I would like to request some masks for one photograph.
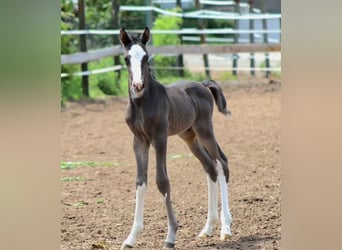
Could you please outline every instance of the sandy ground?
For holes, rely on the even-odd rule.
[[[177,235],[176,249],[280,249],[281,222],[280,203],[280,108],[281,92],[279,83],[265,81],[264,82],[245,84],[238,88],[235,84],[222,84],[232,116],[227,118],[215,110],[213,120],[217,139],[222,149],[229,158],[230,176],[229,192],[230,196],[230,205],[233,218],[232,231],[233,237],[223,242],[219,239],[220,226],[218,222],[214,237],[203,239],[196,237],[205,224],[207,212],[207,186],[204,170],[181,139],[175,136],[169,138],[168,147],[168,169],[171,185],[171,192],[175,213],[180,226]],[[111,98],[105,101],[70,103],[61,113],[61,161],[90,161],[104,164],[97,166],[82,166],[70,169],[61,169],[61,184],[62,188],[61,199],[61,249],[118,249],[130,231],[134,215],[135,199],[135,181],[136,169],[132,146],[132,135],[124,121],[127,98]],[[137,241],[136,249],[160,249],[166,236],[167,228],[166,213],[161,196],[155,184],[155,162],[153,149],[150,156],[148,189],[145,202],[145,222],[144,229]]]

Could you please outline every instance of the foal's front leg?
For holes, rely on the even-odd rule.
[[[171,202],[170,189],[170,185],[167,172],[166,163],[167,134],[168,133],[158,133],[152,141],[156,154],[156,164],[157,162],[156,171],[156,181],[159,191],[163,195],[165,204],[166,206],[168,222],[168,231],[166,239],[164,243],[164,247],[171,248],[175,246],[176,237],[176,233],[178,228],[178,224],[175,217],[172,206]]]
[[[142,231],[143,227],[143,220],[144,202],[144,198],[146,190],[147,184],[148,155],[149,146],[149,142],[140,140],[135,137],[134,140],[133,145],[136,159],[137,167],[136,190],[136,201],[134,221],[131,231],[129,235],[124,242],[121,249],[130,248],[134,246],[138,234]]]

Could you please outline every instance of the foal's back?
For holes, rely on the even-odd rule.
[[[169,120],[169,135],[179,134],[183,132],[192,127],[195,122],[200,120],[207,119],[211,117],[213,108],[213,99],[208,89],[199,83],[184,80],[166,86],[166,88],[170,105]],[[210,119],[206,121],[210,123]]]

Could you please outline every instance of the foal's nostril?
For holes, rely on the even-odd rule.
[[[132,82],[132,86],[134,89],[139,91],[143,89],[144,88],[144,84],[142,83]]]

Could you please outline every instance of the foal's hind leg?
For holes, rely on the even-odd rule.
[[[215,224],[218,219],[217,192],[217,174],[216,167],[214,161],[210,157],[204,147],[199,142],[196,138],[195,134],[192,130],[188,130],[188,131],[180,136],[188,145],[193,154],[198,158],[201,163],[207,174],[208,192],[208,208],[207,221],[204,227],[201,231],[198,236],[201,237],[208,236],[212,236],[213,230]]]
[[[231,214],[229,209],[228,186],[227,182],[229,177],[228,161],[226,157],[216,142],[212,126],[211,124],[206,126],[202,125],[193,127],[194,131],[201,142],[212,159],[214,159],[216,164],[216,168],[218,173],[218,180],[221,192],[221,238],[223,240],[230,236],[231,236],[231,231],[230,226],[232,219]]]
[[[217,167],[219,174],[218,176],[221,193],[221,217],[220,215],[221,221],[221,232],[220,236],[222,240],[224,240],[228,237],[232,235],[230,227],[231,221],[232,223],[232,218],[229,207],[228,186],[228,184],[226,180],[226,176],[224,174],[224,166],[221,161],[217,160]]]
[[[230,225],[232,221],[232,217],[230,211],[229,204],[228,183],[229,179],[229,175],[228,160],[220,148],[218,144],[217,145],[220,155],[221,161],[217,161],[217,166],[219,174],[219,181],[221,193],[221,238],[223,241],[226,237],[231,236],[231,232]]]

